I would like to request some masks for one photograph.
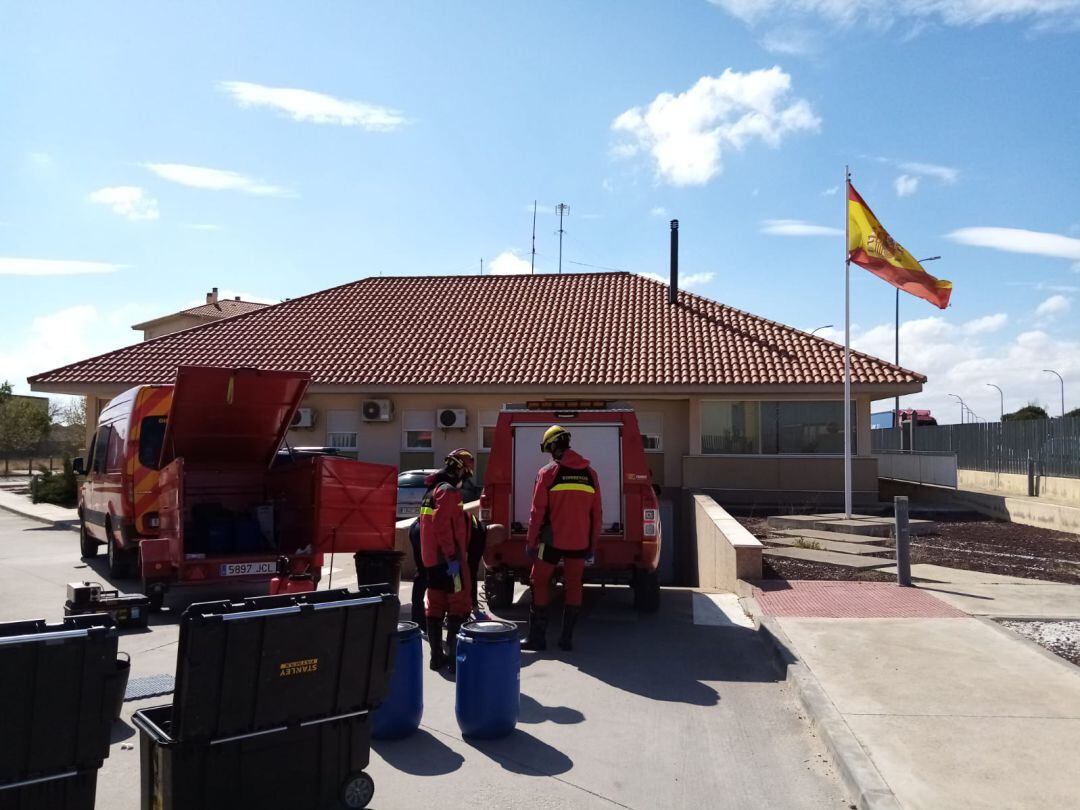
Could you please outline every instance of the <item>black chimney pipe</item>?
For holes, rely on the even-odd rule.
[[[676,218],[670,221],[670,269],[669,292],[669,302],[673,304],[677,303],[679,290],[678,285],[678,234],[679,222]]]

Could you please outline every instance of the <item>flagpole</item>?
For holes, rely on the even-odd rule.
[[[852,519],[852,468],[851,445],[851,381],[850,358],[850,262],[848,246],[849,228],[849,204],[850,174],[849,167],[845,165],[844,204],[845,238],[844,243],[845,271],[845,335],[844,358],[844,425],[843,429],[844,443],[844,492],[845,514],[848,519]]]

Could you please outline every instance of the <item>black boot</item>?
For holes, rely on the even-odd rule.
[[[522,645],[523,649],[534,651],[546,651],[546,637],[548,621],[548,607],[535,607],[530,608],[530,623],[528,636],[526,642]]]
[[[448,669],[450,673],[456,673],[456,654],[458,639],[458,633],[463,623],[461,618],[455,617],[448,617],[447,622],[447,647]]]
[[[442,618],[437,618],[427,617],[427,627],[430,652],[429,668],[436,671],[442,668],[446,663],[446,656],[443,649],[443,635]]]
[[[573,649],[572,640],[573,632],[580,613],[580,608],[575,606],[565,606],[564,610],[561,634],[558,643],[559,648],[565,651],[570,651]]]

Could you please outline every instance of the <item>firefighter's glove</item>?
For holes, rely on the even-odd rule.
[[[451,578],[456,578],[460,577],[461,571],[461,565],[459,560],[455,559],[452,559],[447,561],[447,569]]]
[[[537,559],[538,554],[538,550],[537,546],[533,545],[526,545],[526,553],[529,558],[533,560]]]
[[[595,563],[595,550],[591,547],[587,552],[585,558],[585,566],[593,566]]]

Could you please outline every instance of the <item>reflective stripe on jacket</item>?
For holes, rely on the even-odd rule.
[[[588,550],[600,533],[602,520],[600,487],[597,474],[589,465],[589,461],[571,449],[566,451],[560,461],[552,463],[539,470],[533,495],[527,539],[527,545],[534,548],[538,545],[542,528],[550,523],[554,548],[570,551]]]

